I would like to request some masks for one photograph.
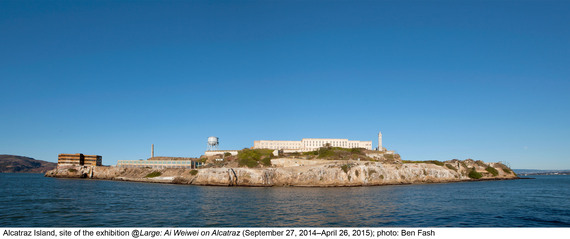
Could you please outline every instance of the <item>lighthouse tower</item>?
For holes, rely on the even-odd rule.
[[[378,151],[383,151],[382,144],[382,135],[380,131],[378,134]]]

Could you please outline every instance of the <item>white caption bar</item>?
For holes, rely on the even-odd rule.
[[[186,238],[208,238],[212,239],[221,238],[227,239],[234,238],[249,238],[253,239],[278,238],[300,238],[345,239],[350,238],[354,239],[375,238],[440,238],[444,239],[469,238],[515,238],[519,239],[530,238],[567,238],[570,233],[570,228],[2,228],[0,236],[3,239],[21,239],[28,238],[49,239],[58,238],[62,239],[73,238],[140,239],[171,238],[181,239]]]

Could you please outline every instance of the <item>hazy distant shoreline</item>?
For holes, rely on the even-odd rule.
[[[34,159],[29,157],[13,155],[0,155],[0,173],[44,173],[57,167],[56,163],[39,160]]]

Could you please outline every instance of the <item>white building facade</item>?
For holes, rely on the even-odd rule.
[[[372,141],[362,141],[343,139],[325,139],[311,138],[307,138],[300,141],[288,141],[268,140],[264,140],[254,141],[254,149],[271,149],[284,150],[307,151],[313,151],[318,149],[321,147],[325,147],[328,143],[331,147],[350,148],[362,148],[372,150]]]
[[[204,153],[205,156],[224,155],[226,153],[230,153],[232,155],[238,155],[239,150],[209,150]]]

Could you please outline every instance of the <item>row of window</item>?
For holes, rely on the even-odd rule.
[[[372,143],[364,143],[364,144],[357,142],[352,142],[345,140],[341,141],[329,140],[304,140],[300,142],[282,142],[278,141],[266,142],[260,142],[255,148],[279,149],[292,149],[311,148],[316,148],[326,146],[324,145],[329,144],[334,147],[355,148],[363,147],[364,148],[370,148]],[[297,143],[304,143],[301,145]]]
[[[279,143],[267,142],[263,142],[259,144],[262,146],[266,146],[281,145],[296,145],[294,146],[300,145],[300,142],[296,143],[286,142],[288,143]]]
[[[334,147],[347,147],[347,142],[345,141],[310,141],[306,141],[306,146],[319,147],[326,146],[324,145],[329,144]]]

